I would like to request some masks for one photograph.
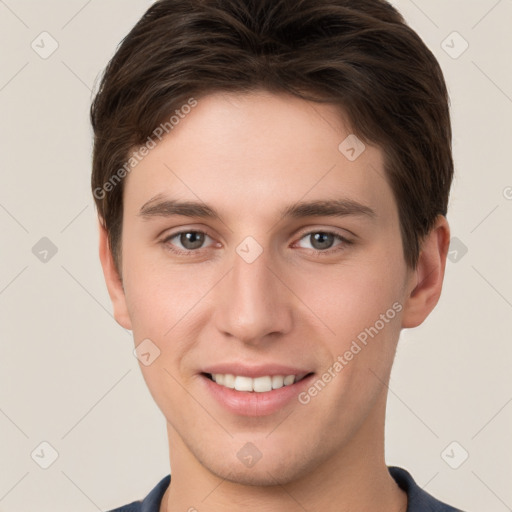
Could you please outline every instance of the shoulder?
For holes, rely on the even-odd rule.
[[[407,493],[408,499],[408,503],[407,512],[464,512],[438,500],[418,486],[409,472],[402,468],[391,465],[388,469],[391,475],[399,486],[402,489]]]
[[[170,482],[171,476],[167,475],[158,482],[158,483],[143,500],[135,501],[129,504],[113,509],[107,512],[159,512],[161,501],[166,490]]]

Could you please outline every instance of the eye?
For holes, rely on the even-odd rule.
[[[175,233],[164,239],[163,243],[171,250],[178,253],[197,252],[197,249],[201,249],[206,239],[213,241],[207,234],[201,231],[189,230]]]
[[[325,230],[318,230],[303,234],[297,243],[299,247],[312,250],[318,254],[329,254],[332,252],[342,251],[353,242],[337,233]],[[207,240],[210,240],[210,245],[214,245],[214,241],[209,235],[202,231],[196,230],[186,230],[180,232],[174,233],[164,239],[162,242],[167,249],[179,255],[191,255],[199,253],[201,249],[205,249],[204,245]],[[305,246],[300,244],[303,241],[307,242]]]
[[[300,240],[309,240],[309,246],[304,247],[302,248],[311,249],[321,252],[331,252],[330,248],[341,246],[350,245],[352,242],[344,237],[336,233],[322,230],[308,232],[302,236]],[[344,246],[338,249],[333,249],[334,251],[339,250],[343,250]],[[334,245],[337,239],[339,243]]]

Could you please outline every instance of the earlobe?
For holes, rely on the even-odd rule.
[[[131,321],[127,310],[125,294],[123,287],[122,281],[115,266],[108,238],[107,230],[103,225],[100,218],[98,219],[99,233],[99,255],[107,288],[113,307],[114,313],[114,317],[119,324],[126,329],[131,330],[132,328]]]
[[[402,328],[411,328],[420,325],[427,317],[434,308],[438,301],[441,293],[450,238],[450,230],[447,220],[443,215],[439,215],[434,226],[422,242],[417,268],[411,274],[410,282],[404,302],[404,309],[402,317]]]

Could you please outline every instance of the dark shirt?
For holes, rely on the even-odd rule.
[[[399,486],[402,489],[407,493],[408,500],[408,504],[406,512],[463,512],[459,509],[455,508],[437,500],[417,485],[408,471],[399,467],[393,466],[389,466],[388,470]],[[171,476],[168,475],[160,481],[142,501],[136,501],[129,504],[110,511],[108,512],[159,512],[161,501],[166,490],[170,483]]]

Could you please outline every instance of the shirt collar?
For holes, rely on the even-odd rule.
[[[408,503],[406,512],[421,512],[425,511],[440,512],[461,512],[461,511],[439,501],[418,486],[409,472],[402,468],[395,466],[388,466],[389,472],[396,482],[398,486],[407,493]],[[142,502],[140,512],[159,512],[162,499],[164,494],[170,483],[171,475],[169,474],[160,480],[160,481],[151,491]]]

